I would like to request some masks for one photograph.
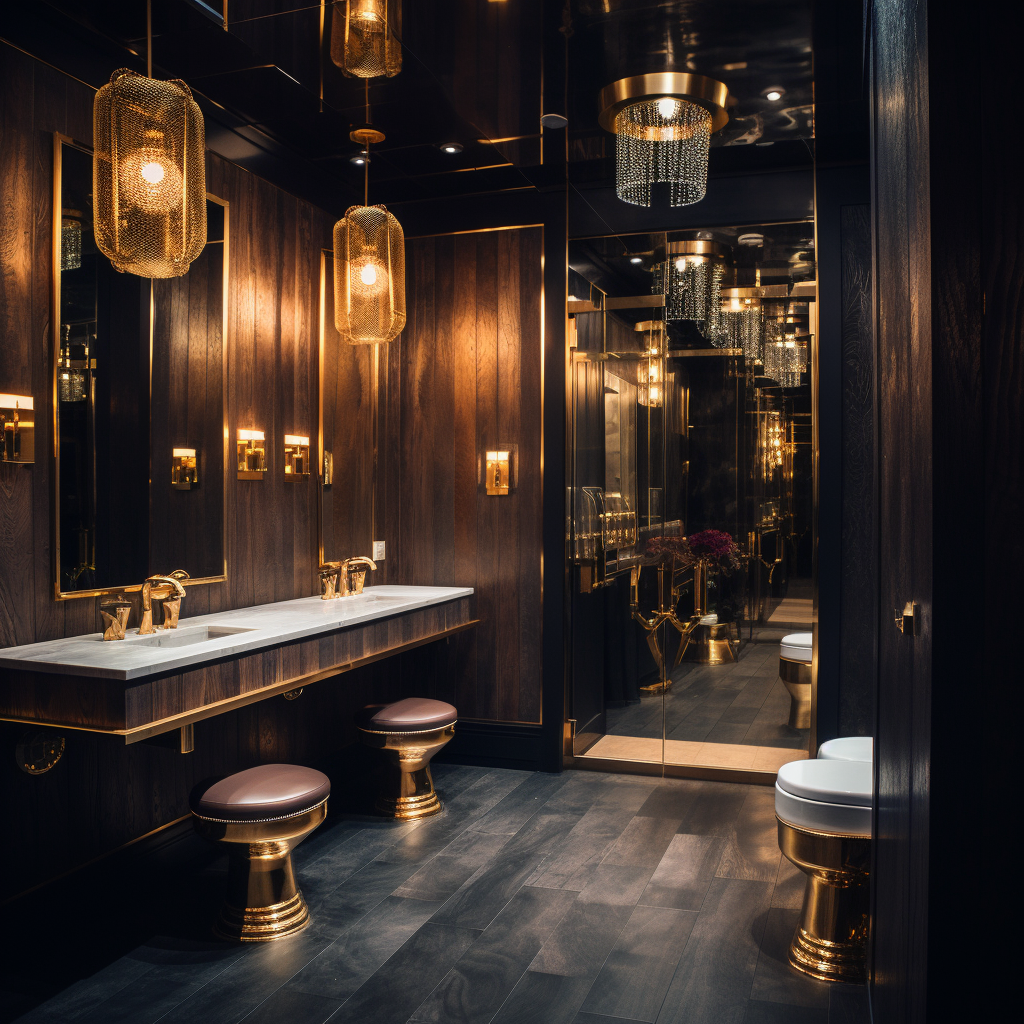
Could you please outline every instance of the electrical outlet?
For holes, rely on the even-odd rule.
[[[373,561],[377,562],[385,560],[385,541],[373,541]]]

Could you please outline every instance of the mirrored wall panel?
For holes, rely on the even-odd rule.
[[[193,582],[225,579],[225,527],[227,204],[210,196],[207,202],[208,242],[184,277],[157,281],[117,271],[95,245],[92,227],[92,153],[86,148],[58,136],[55,147],[55,205],[59,208],[54,243],[55,480],[56,590],[59,597],[83,596],[97,591],[138,586],[151,574],[185,570]]]
[[[769,773],[808,750],[811,694],[813,466],[811,373],[816,297],[813,221],[581,239],[570,242],[569,295],[572,434],[568,515],[572,556],[572,704],[574,756]],[[806,633],[789,660],[782,639]]]

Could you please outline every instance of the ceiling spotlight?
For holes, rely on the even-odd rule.
[[[643,258],[640,256],[633,256],[629,259],[631,264],[638,265],[643,263]]]
[[[370,158],[368,152],[364,151],[360,151],[349,158],[350,163],[359,167],[363,167],[370,162]]]
[[[775,102],[781,99],[785,94],[785,90],[780,87],[770,87],[762,92],[762,94],[768,101]]]
[[[463,152],[463,146],[457,142],[443,142],[439,147],[444,153],[451,154],[457,154]]]

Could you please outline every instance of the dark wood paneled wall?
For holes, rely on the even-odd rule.
[[[1024,393],[1021,250],[1024,228],[1016,140],[1001,128],[998,98],[1016,88],[1021,12],[1014,7],[993,18],[988,8],[875,0],[871,9],[875,300],[879,409],[880,571],[876,762],[876,822],[873,844],[873,1019],[878,1024],[994,1018],[1017,997],[1014,972],[994,970],[989,939],[1013,927],[999,857],[1006,848],[1007,809],[1018,805],[1019,716],[1009,711],[1019,703],[1020,655],[1012,636],[1024,563],[1020,517],[1024,502]],[[894,611],[913,599],[919,606],[917,633],[894,629]],[[970,142],[951,126],[972,124]],[[944,73],[955,62],[956,81]]]
[[[388,546],[384,580],[393,583],[473,586],[480,627],[450,642],[450,660],[437,685],[465,718],[538,723],[541,715],[541,297],[543,229],[527,228],[416,238],[407,243],[408,324],[401,338],[386,348],[387,407],[378,481],[379,517]],[[518,446],[518,480],[510,496],[489,496],[484,492],[481,459],[485,449],[505,442]]]

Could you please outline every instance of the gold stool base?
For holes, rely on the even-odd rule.
[[[360,727],[362,742],[378,751],[381,761],[382,775],[379,794],[373,807],[378,815],[398,820],[414,820],[439,813],[443,806],[434,788],[429,766],[431,758],[446,745],[454,735],[454,723],[443,728],[413,733],[391,733],[377,732]]]
[[[719,623],[712,625],[698,625],[684,654],[684,660],[700,664],[718,665],[736,662],[736,653],[733,646],[734,640],[732,636],[733,623]]]
[[[809,729],[811,725],[811,664],[790,660],[779,656],[779,675],[791,698],[790,713],[788,723],[789,727],[797,729]]]
[[[265,907],[239,909],[225,904],[213,929],[215,937],[230,941],[253,942],[268,942],[297,933],[309,925],[310,917],[308,908],[300,892],[296,891],[290,899],[277,904]]]
[[[789,950],[789,962],[795,969],[823,981],[861,983],[866,980],[866,951],[868,928],[868,867],[870,860],[870,837],[814,832],[778,819],[779,846],[783,854],[807,876],[801,918]]]

